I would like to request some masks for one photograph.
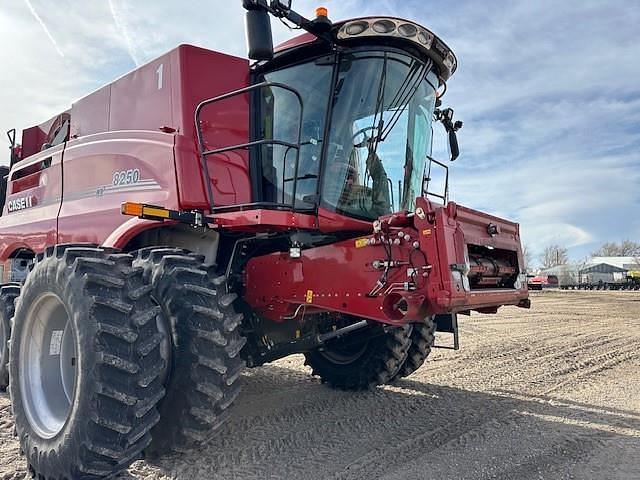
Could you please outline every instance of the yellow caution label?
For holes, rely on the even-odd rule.
[[[313,301],[313,291],[311,290],[307,290],[305,298],[307,304],[308,303],[312,303]]]
[[[150,216],[152,216],[162,218],[169,218],[169,211],[165,209],[161,208],[157,208],[153,207],[143,206],[143,210],[142,211],[143,215]]]
[[[355,239],[355,248],[362,248],[368,245],[368,239],[366,238]]]
[[[422,230],[422,236],[427,236],[431,235],[432,231],[431,229],[426,229]]]

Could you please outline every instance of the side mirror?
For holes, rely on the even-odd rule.
[[[457,159],[459,155],[459,147],[456,133],[463,125],[463,121],[453,121],[454,110],[450,108],[442,109],[436,108],[434,112],[434,119],[441,122],[448,134],[450,155],[450,161],[453,161]]]
[[[449,139],[450,155],[450,161],[453,161],[457,159],[459,155],[459,147],[457,137],[455,130],[449,130],[448,135]]]
[[[258,9],[247,9],[245,20],[245,25],[248,53],[248,57],[253,60],[262,61],[267,61],[272,59],[274,54],[273,49],[273,43],[270,19],[268,11],[259,7]]]

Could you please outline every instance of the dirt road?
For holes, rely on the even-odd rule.
[[[197,452],[164,458],[155,464],[137,462],[122,479],[314,479],[640,479],[640,292],[547,292],[534,294],[531,312],[507,307],[496,316],[476,315],[461,318],[461,351],[437,350],[424,367],[405,380],[369,393],[356,394],[332,391],[313,378],[298,356],[249,372],[233,418],[217,438]],[[0,397],[0,479],[24,479],[26,467],[13,437],[9,401],[4,395]],[[444,335],[437,342],[450,342]]]

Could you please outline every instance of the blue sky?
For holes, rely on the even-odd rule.
[[[363,15],[395,15],[418,21],[443,38],[457,54],[460,68],[450,81],[444,104],[454,107],[458,118],[466,122],[458,137],[464,154],[451,166],[451,197],[453,201],[520,221],[525,244],[537,255],[551,242],[567,246],[573,259],[580,259],[604,242],[628,238],[640,241],[640,8],[640,2],[566,1],[452,2],[446,1],[336,0],[324,2],[334,20]],[[0,130],[19,129],[40,122],[69,107],[71,102],[178,44],[187,42],[237,55],[245,55],[241,0],[174,2],[158,0],[107,0],[99,2],[75,0],[6,0],[0,3],[0,62]],[[294,0],[294,8],[310,17],[317,2]],[[274,21],[275,40],[283,40],[293,35]]]

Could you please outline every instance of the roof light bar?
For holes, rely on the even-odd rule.
[[[400,19],[372,17],[354,20],[346,22],[338,29],[337,40],[347,41],[367,37],[391,37],[409,40],[420,47],[441,66],[441,75],[445,81],[457,70],[457,60],[452,51],[438,38],[431,32],[418,24]]]

